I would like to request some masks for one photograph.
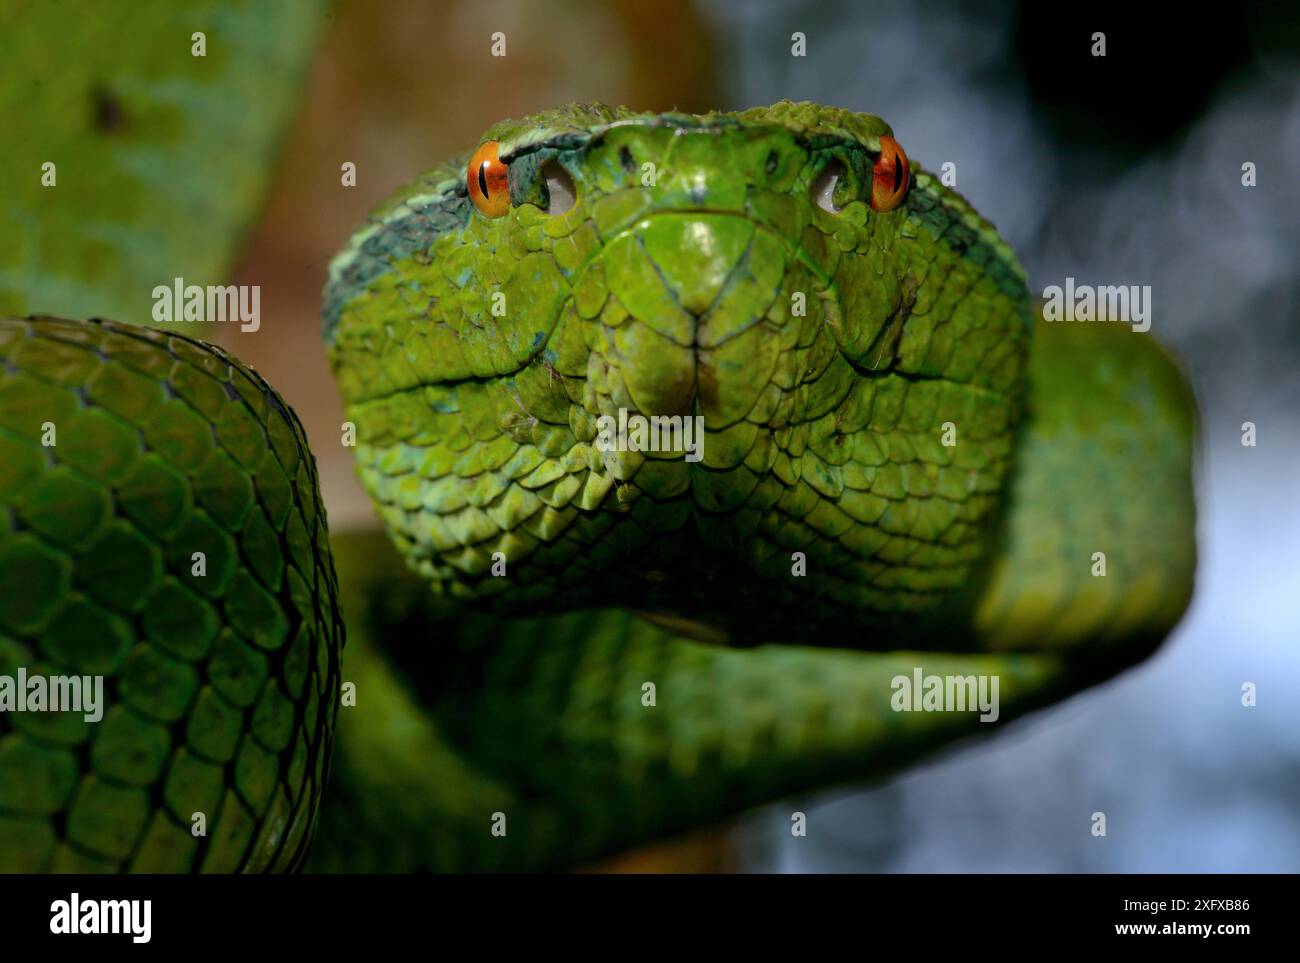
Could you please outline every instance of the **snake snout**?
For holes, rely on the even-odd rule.
[[[756,226],[746,218],[727,214],[685,212],[660,214],[645,219],[634,228],[633,235],[664,285],[685,314],[696,320],[712,308],[748,251]],[[690,328],[693,341],[694,324]]]
[[[727,344],[758,326],[781,285],[785,260],[783,245],[749,218],[732,212],[662,211],[642,219],[607,245],[602,263],[610,291],[622,305],[635,305],[634,314],[615,317],[615,342],[625,357],[637,357],[637,364],[620,366],[628,392],[642,413],[670,415],[698,413],[713,421],[726,404],[719,391],[728,379],[719,369],[726,366]]]

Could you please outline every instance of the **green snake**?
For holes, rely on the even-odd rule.
[[[579,104],[492,126],[473,150],[431,170],[382,205],[332,262],[324,298],[325,343],[347,410],[344,432],[387,534],[327,532],[312,457],[294,414],[260,377],[226,353],[159,330],[41,318],[0,321],[0,672],[103,673],[106,713],[96,724],[68,714],[0,712],[0,869],[420,871],[565,868],[827,784],[881,776],[952,740],[996,728],[969,711],[897,711],[893,680],[914,674],[997,677],[1001,722],[1104,679],[1153,651],[1189,604],[1195,564],[1193,470],[1196,410],[1182,373],[1150,338],[1115,325],[1042,322],[1013,251],[960,196],[907,157],[883,120],[834,108],[785,102],[732,114],[643,113]],[[657,446],[606,430],[619,421],[702,427],[693,453],[684,434],[664,430]]]

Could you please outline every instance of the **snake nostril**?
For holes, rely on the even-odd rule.
[[[767,157],[765,167],[766,174],[770,176],[775,173],[778,167],[779,159],[776,151],[771,151]]]

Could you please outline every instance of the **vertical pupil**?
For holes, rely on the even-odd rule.
[[[478,183],[482,194],[484,198],[488,197],[489,193],[486,176],[486,171],[490,161],[484,160],[480,165],[478,171]]]

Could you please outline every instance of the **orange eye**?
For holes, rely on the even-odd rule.
[[[908,188],[910,173],[907,157],[899,144],[890,135],[880,135],[880,155],[873,166],[870,207],[879,212],[887,212],[897,207],[901,202]]]
[[[483,143],[476,151],[469,162],[466,177],[467,188],[470,198],[481,213],[490,218],[497,218],[507,214],[510,204],[510,193],[507,166],[499,160],[497,141]]]

